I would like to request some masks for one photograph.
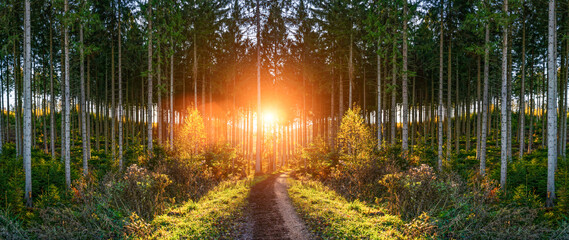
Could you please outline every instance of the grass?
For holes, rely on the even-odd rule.
[[[265,176],[254,177],[241,180],[232,180],[221,183],[198,201],[196,202],[190,200],[182,205],[172,209],[165,214],[155,217],[153,221],[147,226],[143,226],[136,231],[139,239],[221,239],[234,238],[238,232],[239,224],[236,220],[242,215],[242,211],[246,205],[250,187],[256,183],[263,180]]]
[[[316,238],[331,239],[382,239],[405,238],[404,234],[401,231],[405,226],[403,221],[397,216],[387,214],[385,210],[379,207],[366,204],[357,200],[350,202],[319,182],[310,180],[295,180],[289,179],[291,184],[289,191],[289,195],[299,215],[304,219],[312,233]]]

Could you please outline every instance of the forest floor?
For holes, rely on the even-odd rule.
[[[246,229],[241,239],[311,239],[310,235],[304,223],[298,216],[294,208],[288,195],[288,185],[287,183],[288,173],[277,173],[258,183],[251,188],[248,200],[248,206],[245,211],[246,225]]]

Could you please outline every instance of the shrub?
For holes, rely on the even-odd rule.
[[[167,186],[172,182],[167,175],[159,173],[151,172],[134,164],[127,168],[124,174],[123,180],[125,185],[125,188],[123,192],[124,201],[128,204],[131,209],[135,210],[138,215],[147,218],[149,218],[164,209],[167,198],[164,193]]]
[[[371,132],[367,125],[365,125],[364,120],[361,116],[361,110],[358,106],[353,108],[348,109],[342,119],[341,125],[338,133],[337,140],[341,155],[342,160],[345,160],[349,164],[365,164],[369,159],[374,146],[373,137]]]
[[[303,170],[307,173],[311,173],[315,178],[323,180],[327,178],[330,172],[330,168],[337,166],[338,162],[338,157],[336,152],[332,150],[326,142],[320,137],[318,137],[305,148],[302,149],[302,157],[307,160],[307,164],[306,169]]]
[[[424,164],[418,167],[409,169],[408,171],[385,175],[379,183],[387,188],[387,196],[385,197],[388,201],[388,206],[391,211],[407,218],[412,218],[418,216],[424,212],[443,205],[448,200],[445,198],[449,197],[450,189],[454,187],[453,184],[438,180],[437,176],[431,167]]]
[[[198,110],[192,108],[188,108],[188,114],[180,128],[176,136],[175,145],[176,150],[180,158],[188,158],[193,160],[199,156],[203,152],[205,145],[206,141],[206,137],[204,127],[204,123],[202,118]]]

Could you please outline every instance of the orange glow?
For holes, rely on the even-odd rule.
[[[265,124],[270,125],[271,125],[277,122],[277,117],[273,112],[269,111],[265,111],[264,113],[263,111],[263,120]]]

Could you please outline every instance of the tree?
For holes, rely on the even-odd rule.
[[[557,108],[556,104],[557,92],[557,85],[556,74],[557,70],[556,63],[556,28],[555,5],[555,0],[549,0],[548,9],[548,65],[548,71],[547,112],[547,145],[548,153],[547,188],[546,207],[553,207],[556,198],[555,191],[555,174],[557,158]]]
[[[502,52],[502,72],[501,105],[501,172],[500,185],[502,190],[505,190],[506,184],[507,167],[508,159],[508,127],[507,123],[508,117],[508,62],[508,28],[506,23],[503,27],[503,39]],[[504,0],[503,7],[504,15],[507,19],[508,15],[508,0]]]
[[[87,109],[86,106],[85,89],[85,85],[84,54],[84,32],[83,34],[84,25],[82,21],[80,24],[80,85],[81,97],[80,101],[81,113],[81,132],[82,144],[83,166],[83,175],[86,176],[88,175],[88,161],[90,157],[90,152],[88,146],[88,142],[89,140],[87,136],[87,118],[86,113]],[[83,9],[86,2],[82,1]]]
[[[55,114],[55,101],[56,103],[54,90],[53,67],[53,26],[52,22],[53,18],[52,13],[53,15],[53,0],[50,1],[49,22],[49,61],[50,67],[49,65],[50,87],[50,148],[52,159],[55,159],[55,143],[56,139]]]
[[[484,72],[482,104],[482,112],[480,144],[479,154],[480,162],[480,173],[483,177],[485,175],[486,167],[486,152],[487,136],[488,132],[487,127],[488,115],[487,117],[488,112],[489,98],[488,94],[489,86],[489,50],[490,46],[489,35],[489,24],[487,21],[485,24],[485,33],[484,56]],[[487,6],[487,2],[485,5]]]
[[[32,205],[32,179],[31,160],[32,138],[32,112],[31,75],[32,71],[31,66],[31,31],[30,16],[31,18],[30,0],[25,0],[24,23],[24,79],[23,83],[24,97],[24,111],[23,116],[24,120],[23,133],[23,157],[25,177],[25,198],[26,206],[31,207]]]
[[[524,1],[522,0],[522,8],[521,10],[523,15],[522,22],[522,49],[521,72],[521,79],[520,100],[519,123],[519,145],[520,143],[519,152],[519,158],[522,159],[525,148],[525,107],[526,103],[525,98],[525,76],[526,54],[526,39],[525,14]]]
[[[340,152],[353,164],[361,163],[357,160],[368,160],[374,145],[373,136],[363,119],[360,108],[356,106],[347,110],[342,119],[337,138],[338,144],[340,146]]]
[[[409,107],[407,79],[408,77],[408,61],[407,57],[408,53],[407,38],[407,1],[403,0],[404,4],[403,15],[403,43],[402,50],[403,54],[402,85],[402,96],[403,100],[402,113],[402,149],[404,152],[408,151],[408,124],[409,126],[408,119],[408,111]]]
[[[443,57],[444,50],[443,46],[444,42],[443,27],[443,4],[441,1],[440,31],[439,42],[439,84],[438,107],[438,116],[437,120],[438,124],[438,170],[442,172],[442,168],[443,150],[442,148],[443,144],[443,67],[444,69],[443,62],[444,62]]]
[[[119,170],[122,170],[123,166],[123,111],[122,113],[123,108],[122,91],[123,93],[122,86],[122,58],[121,29],[121,17],[120,13],[121,11],[120,4],[120,0],[119,0],[118,9],[118,26],[117,30],[118,34],[117,40],[118,48],[118,133],[119,151],[118,155],[119,165]]]
[[[71,187],[71,178],[70,171],[71,173],[70,158],[70,122],[70,90],[69,86],[70,82],[69,80],[70,76],[69,57],[69,36],[67,23],[64,24],[64,49],[65,53],[64,60],[64,64],[65,68],[64,73],[64,116],[64,125],[63,138],[64,152],[65,171],[66,185],[69,190]],[[64,0],[64,7],[65,17],[68,18],[68,14],[69,8],[68,0]]]
[[[257,174],[261,173],[262,168],[261,165],[261,142],[263,141],[262,132],[262,120],[261,113],[262,115],[261,100],[261,59],[260,46],[261,42],[260,33],[261,30],[260,25],[260,4],[259,0],[256,0],[256,38],[257,42],[256,46],[257,58],[257,131],[256,152],[255,173]]]
[[[152,35],[152,5],[150,1],[147,7],[148,7],[148,54],[148,81],[147,112],[147,149],[149,156],[151,156],[153,147],[152,138],[153,131],[152,126],[153,122],[152,115],[152,106],[153,108],[152,93],[153,88],[152,81],[152,52],[153,48]]]

